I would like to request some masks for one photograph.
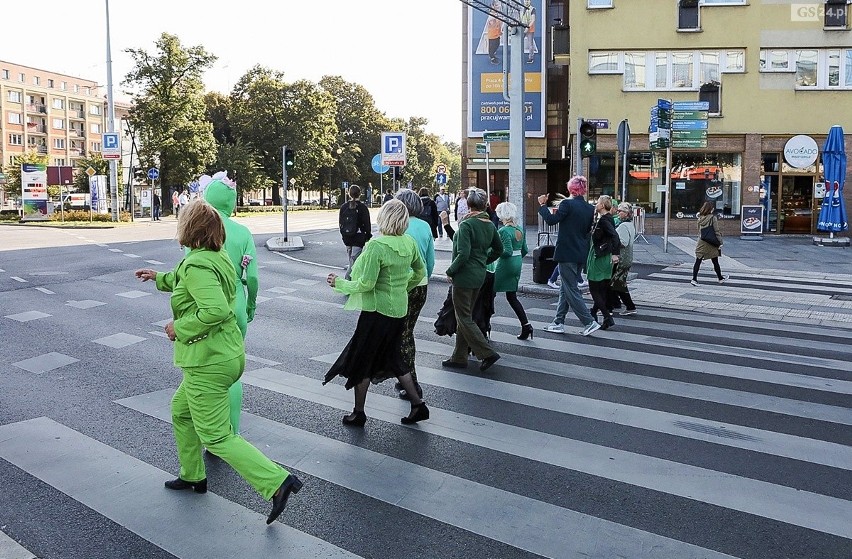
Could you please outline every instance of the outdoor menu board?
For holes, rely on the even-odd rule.
[[[763,213],[764,207],[761,205],[743,205],[741,208],[741,233],[744,235],[761,235],[763,231]]]

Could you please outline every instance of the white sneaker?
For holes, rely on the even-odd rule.
[[[637,309],[634,309],[630,310],[624,310],[620,312],[620,316],[625,316],[636,315],[637,313]]]
[[[724,275],[723,278],[718,280],[719,284],[722,284],[726,282],[730,277],[729,275]]]
[[[588,336],[602,327],[598,322],[591,322],[586,328],[579,333],[584,336]]]
[[[696,286],[696,287],[700,285],[697,280],[691,280],[690,282],[692,286]]]
[[[564,329],[564,325],[553,322],[545,327],[544,330],[548,332],[564,334],[565,330]]]
[[[578,284],[578,289],[584,289],[589,287],[588,281],[583,281],[579,283]]]
[[[547,285],[551,288],[555,289],[559,289],[561,287],[555,282],[551,282],[553,281],[548,280]]]

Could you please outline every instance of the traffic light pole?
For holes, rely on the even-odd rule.
[[[288,242],[288,217],[287,213],[288,207],[287,200],[288,196],[287,187],[288,183],[286,159],[287,146],[286,145],[282,147],[282,190],[283,228],[283,241]]]
[[[583,175],[583,159],[581,143],[581,136],[580,129],[582,125],[583,121],[583,117],[578,117],[577,121],[576,134],[575,157],[576,159],[575,170],[576,168],[575,175]]]

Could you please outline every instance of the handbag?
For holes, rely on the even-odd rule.
[[[722,244],[716,233],[712,223],[700,229],[700,239],[714,247],[718,247]]]
[[[607,238],[597,241],[594,240],[594,234],[598,228],[598,223],[596,222],[594,227],[592,231],[592,238],[594,254],[596,258],[599,258],[607,255],[612,252],[612,248],[611,239]]]

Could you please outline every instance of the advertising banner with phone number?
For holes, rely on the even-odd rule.
[[[47,166],[41,164],[23,163],[21,167],[22,201],[22,220],[49,220],[48,208],[47,175]]]

